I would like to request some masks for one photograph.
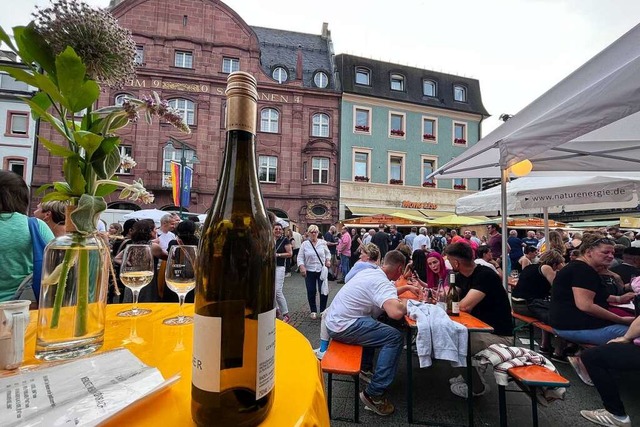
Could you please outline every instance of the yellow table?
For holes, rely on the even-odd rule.
[[[121,347],[126,347],[145,363],[158,368],[166,379],[180,373],[181,379],[162,393],[129,408],[107,422],[108,426],[175,426],[192,425],[190,409],[191,377],[191,364],[193,325],[177,326],[167,326],[162,323],[163,319],[177,315],[178,304],[140,304],[141,308],[151,309],[153,313],[137,318],[123,318],[115,316],[117,312],[130,308],[128,304],[108,306],[105,343],[100,351]],[[329,419],[320,364],[314,355],[307,339],[294,328],[277,320],[276,333],[276,365],[275,400],[271,411],[263,426],[329,426]],[[31,311],[31,321],[27,331],[24,366],[42,363],[34,358],[36,313]],[[193,315],[193,304],[185,304],[185,314]]]

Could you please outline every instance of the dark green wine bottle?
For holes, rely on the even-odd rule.
[[[263,204],[257,173],[255,154],[255,131],[257,112],[257,91],[255,78],[248,73],[236,72],[229,75],[227,83],[227,129],[223,168],[213,204],[205,222],[200,242],[196,282],[192,374],[192,419],[200,426],[255,426],[265,419],[273,402],[275,354],[275,311],[274,301],[275,259],[273,255],[272,227]]]

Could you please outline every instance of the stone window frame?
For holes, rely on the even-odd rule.
[[[270,155],[258,155],[258,171],[259,181],[262,183],[277,183],[278,173],[278,157]],[[262,168],[266,168],[266,179],[264,180],[260,179],[260,173]],[[270,175],[269,171],[273,169],[275,171],[273,180],[268,179]],[[270,165],[268,161],[275,158],[275,165]],[[267,164],[263,166],[262,162],[262,158],[267,159]]]

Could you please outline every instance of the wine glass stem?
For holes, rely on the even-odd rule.
[[[183,323],[184,321],[183,305],[184,305],[186,294],[179,294],[179,308],[178,319],[178,323]]]
[[[138,307],[137,309],[139,292],[138,290],[133,290],[133,304],[132,311],[136,316],[138,313]]]

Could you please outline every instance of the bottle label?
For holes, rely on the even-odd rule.
[[[192,384],[199,389],[210,392],[220,392],[220,371],[222,318],[218,317],[212,317],[194,314],[194,330],[192,364]]]
[[[256,395],[256,399],[260,399],[266,395],[273,389],[275,382],[275,330],[276,308],[266,312],[262,313],[258,315],[258,334],[257,357]]]
[[[459,306],[459,302],[453,302],[452,300],[451,307],[452,307],[451,310],[452,314],[459,314],[460,312]]]

